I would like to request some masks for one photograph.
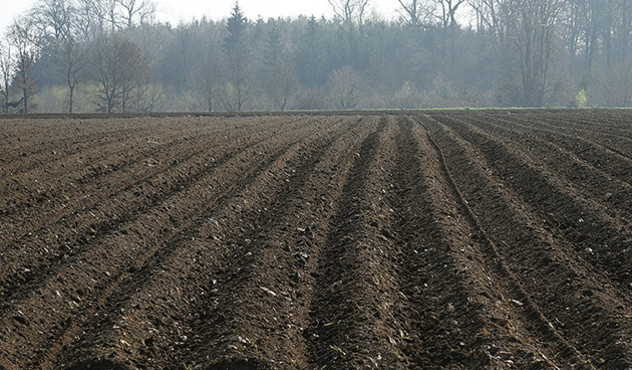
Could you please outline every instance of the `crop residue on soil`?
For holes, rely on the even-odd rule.
[[[496,112],[441,112],[380,115],[285,115],[281,116],[48,119],[0,119],[0,369],[74,369],[199,368],[208,369],[475,368],[592,368],[627,369],[632,363],[632,114],[624,111]]]

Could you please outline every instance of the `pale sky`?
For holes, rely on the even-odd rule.
[[[322,14],[331,19],[333,13],[327,0],[240,0],[240,5],[249,19],[253,20],[260,16],[265,19],[269,18],[304,15],[320,17]],[[234,0],[155,0],[158,6],[157,20],[170,22],[175,26],[180,20],[187,21],[200,18],[205,15],[212,19],[219,19],[228,17],[234,4]],[[0,30],[4,31],[16,16],[30,9],[36,0],[0,0],[3,4],[0,8]],[[395,17],[397,0],[371,0],[372,8],[384,17],[389,18]]]

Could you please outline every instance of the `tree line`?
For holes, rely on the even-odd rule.
[[[370,11],[370,0],[328,0],[335,16],[331,18],[304,17],[248,20],[237,2],[228,18],[221,20],[200,19],[175,25],[156,21],[156,7],[152,0],[38,0],[32,9],[15,20],[0,40],[0,95],[3,112],[120,112],[289,110],[460,107],[632,106],[632,62],[629,58],[632,28],[632,2],[625,0],[392,0],[399,11],[398,19],[385,20]]]

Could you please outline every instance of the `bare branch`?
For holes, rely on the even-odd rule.
[[[2,98],[2,112],[7,113],[9,101],[10,86],[12,82],[12,74],[15,67],[15,60],[13,56],[13,47],[9,44],[5,44],[0,41],[0,94]]]
[[[133,28],[135,24],[135,20],[138,20],[138,24],[142,24],[150,20],[155,15],[156,5],[152,0],[115,0],[118,5],[122,8],[121,10],[122,24],[124,24],[127,29]]]
[[[328,0],[329,4],[331,5],[335,15],[343,24],[347,25],[351,25],[355,23],[362,24],[364,16],[369,4],[370,0]]]

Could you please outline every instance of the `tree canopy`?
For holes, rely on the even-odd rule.
[[[582,106],[632,106],[632,63],[629,50],[632,39],[632,1],[621,0],[393,0],[393,6],[400,8],[400,19],[385,20],[369,13],[369,1],[329,1],[336,15],[333,19],[308,17],[248,20],[238,2],[225,20],[211,20],[203,18],[175,25],[156,21],[154,4],[149,0],[38,0],[32,9],[7,30],[0,42],[0,95],[4,112],[8,103],[22,98],[20,110],[45,112],[136,111],[237,111],[252,110],[355,109],[506,106],[578,106],[576,96],[582,90]],[[120,57],[107,60],[114,51]]]

